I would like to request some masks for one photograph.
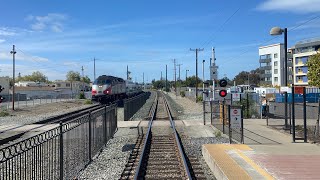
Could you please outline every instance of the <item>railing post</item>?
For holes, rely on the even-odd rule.
[[[88,120],[89,126],[89,162],[93,161],[92,160],[92,153],[91,155],[92,151],[92,144],[91,139],[92,141],[92,137],[91,130],[92,132],[91,127],[91,110],[89,113],[89,122]]]
[[[243,131],[244,127],[243,129],[244,124],[243,119],[243,109],[241,106],[241,143],[244,144],[244,129]],[[267,118],[268,120],[268,116],[267,114]],[[230,121],[229,122],[230,124]]]
[[[203,99],[203,125],[206,125],[205,118],[205,112],[206,114],[205,109],[205,101]]]
[[[63,126],[62,121],[60,121],[59,126],[60,131],[59,140],[59,144],[60,150],[59,155],[60,153],[60,178],[58,179],[63,180],[63,159],[64,161],[63,154]]]
[[[213,119],[213,113],[212,106],[213,108],[212,103],[214,102],[210,101],[210,112],[211,116],[210,117],[210,122],[212,126],[213,122],[212,123]]]
[[[223,100],[222,105],[222,115],[223,129],[223,134],[225,134],[225,100]]]
[[[295,93],[294,89],[294,85],[292,85],[292,134],[293,142],[295,142],[295,106],[294,102],[295,104],[295,99],[294,97]]]
[[[107,129],[107,105],[104,106],[104,113],[105,111],[104,115],[105,113],[104,118],[105,116],[104,121],[104,136],[105,140],[104,138],[105,144],[106,145],[108,140]]]
[[[304,127],[304,141],[306,144],[307,140],[307,119],[306,104],[306,89],[307,88],[303,87],[303,111]]]
[[[231,127],[230,112],[231,107],[232,106],[228,105],[228,116],[229,122],[228,120],[229,124],[228,122],[229,128],[229,143],[232,144],[232,131]]]

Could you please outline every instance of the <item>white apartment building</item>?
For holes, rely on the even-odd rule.
[[[311,40],[306,40],[298,42],[292,49],[293,51],[293,59],[294,79],[294,84],[300,86],[308,86],[308,81],[309,81],[307,76],[308,70],[307,62],[310,56],[316,54],[320,49],[320,39],[309,39]]]
[[[259,47],[259,51],[260,75],[260,84],[262,85],[283,86],[284,86],[284,70],[283,72],[284,66],[284,45],[281,43],[277,43],[279,44],[274,44],[266,46]]]

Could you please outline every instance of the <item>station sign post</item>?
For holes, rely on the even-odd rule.
[[[230,144],[232,143],[232,139],[233,135],[232,135],[234,131],[239,134],[240,134],[240,140],[239,138],[240,143],[244,144],[243,131],[243,113],[242,106],[233,106],[229,105],[228,107],[229,115],[229,138]]]

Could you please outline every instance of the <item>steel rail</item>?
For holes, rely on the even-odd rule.
[[[167,100],[163,94],[165,104],[166,108],[170,121],[171,127],[173,130],[177,146],[178,146],[180,156],[181,160],[182,158],[183,164],[187,178],[187,179],[191,180],[192,178],[186,159],[182,150],[181,144],[179,140],[178,134],[175,128],[175,124],[172,118],[171,112],[169,108],[169,106]],[[158,95],[156,95],[155,101],[151,110],[152,110],[152,115],[150,118],[149,124],[148,125],[148,129],[144,143],[142,152],[139,159],[139,163],[135,173],[134,180],[138,180],[140,175],[140,171],[142,163],[143,158],[144,158],[146,146],[150,136],[152,126],[158,103]]]
[[[151,109],[152,115],[150,118],[150,120],[148,124],[148,129],[144,143],[142,152],[139,159],[139,163],[136,169],[136,174],[135,172],[134,180],[138,180],[139,179],[140,171],[144,156],[147,145],[148,139],[151,132],[152,125],[154,117],[156,112],[158,101],[158,94],[156,93],[155,101],[154,102]]]
[[[188,179],[191,180],[192,178],[186,159],[186,158],[182,149],[180,140],[179,139],[178,134],[176,130],[174,121],[173,121],[171,113],[168,102],[164,94],[163,93],[164,100],[165,98],[165,103],[166,109],[168,113],[170,119],[170,123],[172,128],[174,132],[175,138],[179,151],[180,156],[183,162],[184,168]]]

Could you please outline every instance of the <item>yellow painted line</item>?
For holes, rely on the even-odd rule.
[[[210,155],[214,160],[217,164],[218,166],[223,172],[230,180],[237,179],[237,180],[242,179],[252,179],[249,175],[247,171],[242,168],[232,157],[231,158],[227,152],[227,151],[234,150],[235,150],[242,159],[258,172],[261,176],[265,177],[265,179],[274,179],[270,174],[263,169],[252,160],[243,153],[242,151],[249,151],[253,150],[248,146],[243,144],[207,144],[205,145],[204,145]]]
[[[233,180],[245,180],[252,179],[247,172],[232,159],[226,152],[228,150],[234,149],[235,148],[231,145],[225,144],[213,145],[209,144],[211,145],[204,145],[206,148],[211,158],[216,162],[217,166],[221,169],[223,173],[228,179]]]
[[[236,151],[242,159],[243,159],[250,165],[259,173],[267,179],[272,180],[274,179],[273,176],[272,176],[258,165],[254,162],[253,161],[253,160],[248,157],[242,152],[238,149],[236,149]]]

